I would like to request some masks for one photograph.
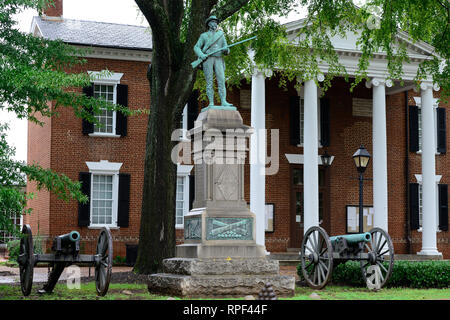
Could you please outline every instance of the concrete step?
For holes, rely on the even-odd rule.
[[[269,256],[267,257],[270,259],[278,260],[280,266],[297,266],[300,262],[300,257],[298,253],[299,251],[295,252],[291,251],[293,252],[271,252]]]

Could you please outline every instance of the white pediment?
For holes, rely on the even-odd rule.
[[[359,68],[358,64],[362,51],[357,44],[360,32],[356,31],[348,31],[345,36],[337,35],[330,36],[331,42],[339,56],[339,61],[346,70],[349,75],[353,75],[357,73]],[[406,81],[411,81],[415,79],[420,63],[431,58],[436,55],[432,46],[422,41],[414,42],[409,38],[407,33],[400,31],[397,36],[398,43],[405,43],[407,48],[407,52],[410,62],[403,64],[403,68],[402,79]],[[366,71],[369,78],[376,77],[386,78],[389,77],[387,69],[388,62],[386,53],[382,52],[374,53]],[[307,19],[302,19],[284,24],[290,41],[294,43],[298,42],[303,36],[299,33],[304,24]],[[318,61],[319,68],[322,73],[327,73],[329,68],[328,64],[323,61]]]
[[[414,42],[409,38],[407,33],[403,32],[399,32],[396,38],[398,42],[406,43],[407,51],[409,57],[416,60],[421,60],[428,59],[435,54],[434,49],[432,46],[422,41]],[[361,48],[357,46],[357,41],[360,36],[360,30],[356,31],[348,31],[344,37],[337,35],[331,36],[330,39],[336,51],[349,52],[353,52],[357,54],[361,52]],[[300,28],[304,26],[305,19],[294,21],[284,25],[286,28],[290,40],[295,43],[297,39],[302,38],[299,34]],[[380,51],[379,55],[384,55],[384,53]],[[399,48],[398,44],[394,47]]]

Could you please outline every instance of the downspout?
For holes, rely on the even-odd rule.
[[[412,250],[410,220],[410,202],[409,179],[409,106],[408,108],[409,103],[409,99],[408,90],[406,90],[405,93],[405,141],[406,141],[405,145],[406,149],[405,164],[405,178],[406,200],[406,213],[405,211],[406,217],[406,223],[405,227],[407,248],[408,254],[411,254]]]

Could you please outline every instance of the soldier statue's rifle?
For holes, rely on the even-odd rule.
[[[253,36],[253,37],[237,42],[224,47],[220,49],[214,51],[210,53],[206,54],[206,58],[204,59],[199,58],[193,62],[191,64],[193,69],[197,68],[200,64],[210,56],[217,53],[222,51],[239,44],[252,40],[256,38],[256,36]]]

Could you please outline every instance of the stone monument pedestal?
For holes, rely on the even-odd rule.
[[[188,297],[218,297],[231,296],[240,297],[248,295],[252,295],[257,296],[266,283],[270,283],[274,289],[277,296],[291,296],[294,294],[295,282],[294,277],[279,275],[279,265],[278,261],[265,258],[248,258],[212,259],[173,258],[164,260],[164,273],[149,275],[148,288],[150,292],[169,295]]]
[[[150,275],[148,287],[150,292],[171,294],[185,296],[203,296],[238,295],[257,294],[264,286],[264,284],[270,282],[276,293],[282,295],[294,295],[295,277],[280,276],[278,261],[266,259],[265,246],[256,244],[255,225],[255,214],[250,211],[244,197],[244,166],[249,138],[252,133],[252,128],[243,124],[241,115],[236,110],[209,108],[200,113],[194,127],[190,132],[195,170],[195,197],[192,210],[184,217],[184,244],[176,246],[176,258],[164,260],[164,273]]]

